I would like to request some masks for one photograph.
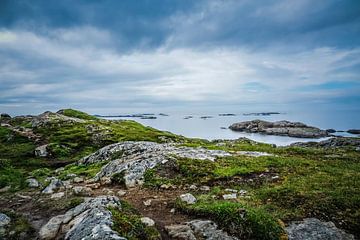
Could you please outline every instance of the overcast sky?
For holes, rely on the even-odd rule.
[[[248,109],[274,110],[299,107],[312,108],[327,106],[352,109],[359,109],[360,103],[360,0],[265,0],[261,1],[247,0],[124,0],[120,1],[64,0],[0,0],[0,111],[15,114],[25,114],[70,107],[101,114],[114,113],[188,110],[195,109],[225,109],[239,112],[241,108]]]

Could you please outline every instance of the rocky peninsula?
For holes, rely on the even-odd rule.
[[[257,142],[244,138],[233,140],[216,140],[192,139],[144,126],[134,121],[124,120],[106,120],[72,109],[65,109],[57,112],[45,112],[36,116],[24,116],[12,117],[7,114],[1,114],[0,122],[0,239],[111,239],[152,240],[157,239],[212,240],[263,239],[267,240],[284,239],[296,240],[355,239],[360,238],[358,214],[360,196],[358,189],[360,178],[360,138],[334,138],[318,143],[295,144],[291,146],[281,147]],[[312,128],[302,124],[282,123],[285,128]]]
[[[326,137],[330,134],[327,131],[298,122],[283,121],[271,122],[260,120],[254,120],[250,121],[246,121],[232,124],[229,128],[234,131],[246,132],[251,133],[259,133],[269,135],[287,136],[291,137],[306,138],[319,138]]]

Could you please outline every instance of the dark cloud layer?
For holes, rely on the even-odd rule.
[[[356,0],[333,0],[321,1],[299,0],[270,0],[266,1],[240,0],[124,0],[120,1],[70,0],[57,1],[53,0],[1,0],[0,5],[0,110],[14,112],[27,112],[32,109],[42,110],[67,106],[87,109],[148,108],[179,107],[199,105],[204,106],[247,104],[310,104],[315,102],[336,103],[354,107],[359,106],[360,80],[360,2]]]

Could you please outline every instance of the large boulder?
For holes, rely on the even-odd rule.
[[[269,135],[274,135],[294,137],[303,138],[319,138],[328,136],[328,132],[315,127],[309,126],[302,123],[298,122],[283,121],[271,122],[260,120],[254,120],[250,121],[246,121],[232,124],[229,128],[234,131],[246,132],[251,133],[259,133]]]
[[[138,184],[143,184],[143,176],[146,170],[153,168],[158,164],[166,162],[176,156],[184,158],[197,159],[213,161],[218,157],[231,156],[231,154],[227,152],[218,150],[211,150],[200,148],[181,147],[174,144],[161,144],[153,142],[122,142],[109,145],[86,157],[80,160],[78,164],[90,164],[103,161],[109,161],[95,177],[96,181],[106,177],[110,177],[116,174],[121,174],[127,187],[132,187]]]
[[[330,240],[334,239],[339,240],[353,240],[355,236],[348,234],[343,231],[339,229],[331,222],[323,222],[318,219],[314,218],[309,218],[299,222],[295,222],[289,225],[286,229],[288,236],[289,240]]]
[[[110,239],[125,240],[125,238],[121,237],[117,232],[111,229],[113,225],[112,217],[111,213],[108,209],[108,207],[121,208],[120,202],[118,198],[113,196],[99,196],[95,198],[88,198],[82,203],[76,207],[71,209],[64,214],[53,217],[42,227],[39,233],[40,239],[53,239],[62,235],[65,240],[75,240],[106,239]]]

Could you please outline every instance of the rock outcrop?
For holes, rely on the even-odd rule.
[[[334,137],[323,141],[317,142],[299,142],[291,144],[291,146],[306,147],[322,147],[327,148],[338,147],[342,147],[346,146],[351,147],[355,147],[359,148],[360,146],[360,138],[346,137]]]
[[[78,118],[68,117],[58,113],[54,113],[49,111],[47,111],[35,117],[31,120],[32,127],[39,127],[44,126],[48,124],[51,124],[63,122],[78,122],[83,123],[86,121]]]
[[[309,126],[299,122],[280,121],[274,122],[269,122],[261,120],[251,120],[253,121],[248,121],[236,123],[232,124],[229,128],[234,131],[246,132],[251,133],[259,133],[269,135],[274,135],[294,137],[303,138],[319,138],[328,136],[328,132],[315,127]]]
[[[165,228],[171,238],[175,239],[190,240],[195,240],[199,239],[212,240],[218,239],[225,240],[237,240],[238,238],[230,236],[225,232],[219,229],[218,228],[217,224],[212,221],[208,220],[194,220],[183,224],[179,224],[175,225],[165,226]]]
[[[328,240],[332,239],[341,240],[353,240],[355,236],[348,234],[343,231],[339,229],[331,222],[323,222],[315,218],[309,218],[299,222],[295,222],[290,225],[286,228],[288,235],[289,240]]]
[[[82,203],[76,207],[66,212],[65,214],[56,216],[50,219],[41,229],[39,233],[40,239],[54,239],[59,236],[64,236],[64,239],[69,240],[112,239],[124,240],[125,238],[119,236],[117,232],[111,229],[113,222],[111,217],[111,213],[107,207],[122,208],[118,198],[113,196],[100,196],[95,198],[88,198]]]
[[[230,156],[231,154],[227,152],[218,150],[209,150],[202,148],[179,147],[174,144],[161,144],[153,142],[122,142],[109,145],[86,157],[80,160],[78,164],[89,164],[104,161],[111,161],[103,167],[99,173],[95,176],[95,180],[99,180],[104,177],[109,177],[115,174],[119,173],[123,174],[123,178],[127,187],[132,187],[138,184],[142,184],[144,172],[148,169],[154,168],[157,164],[166,162],[175,156],[185,158],[214,161],[217,157]]]

